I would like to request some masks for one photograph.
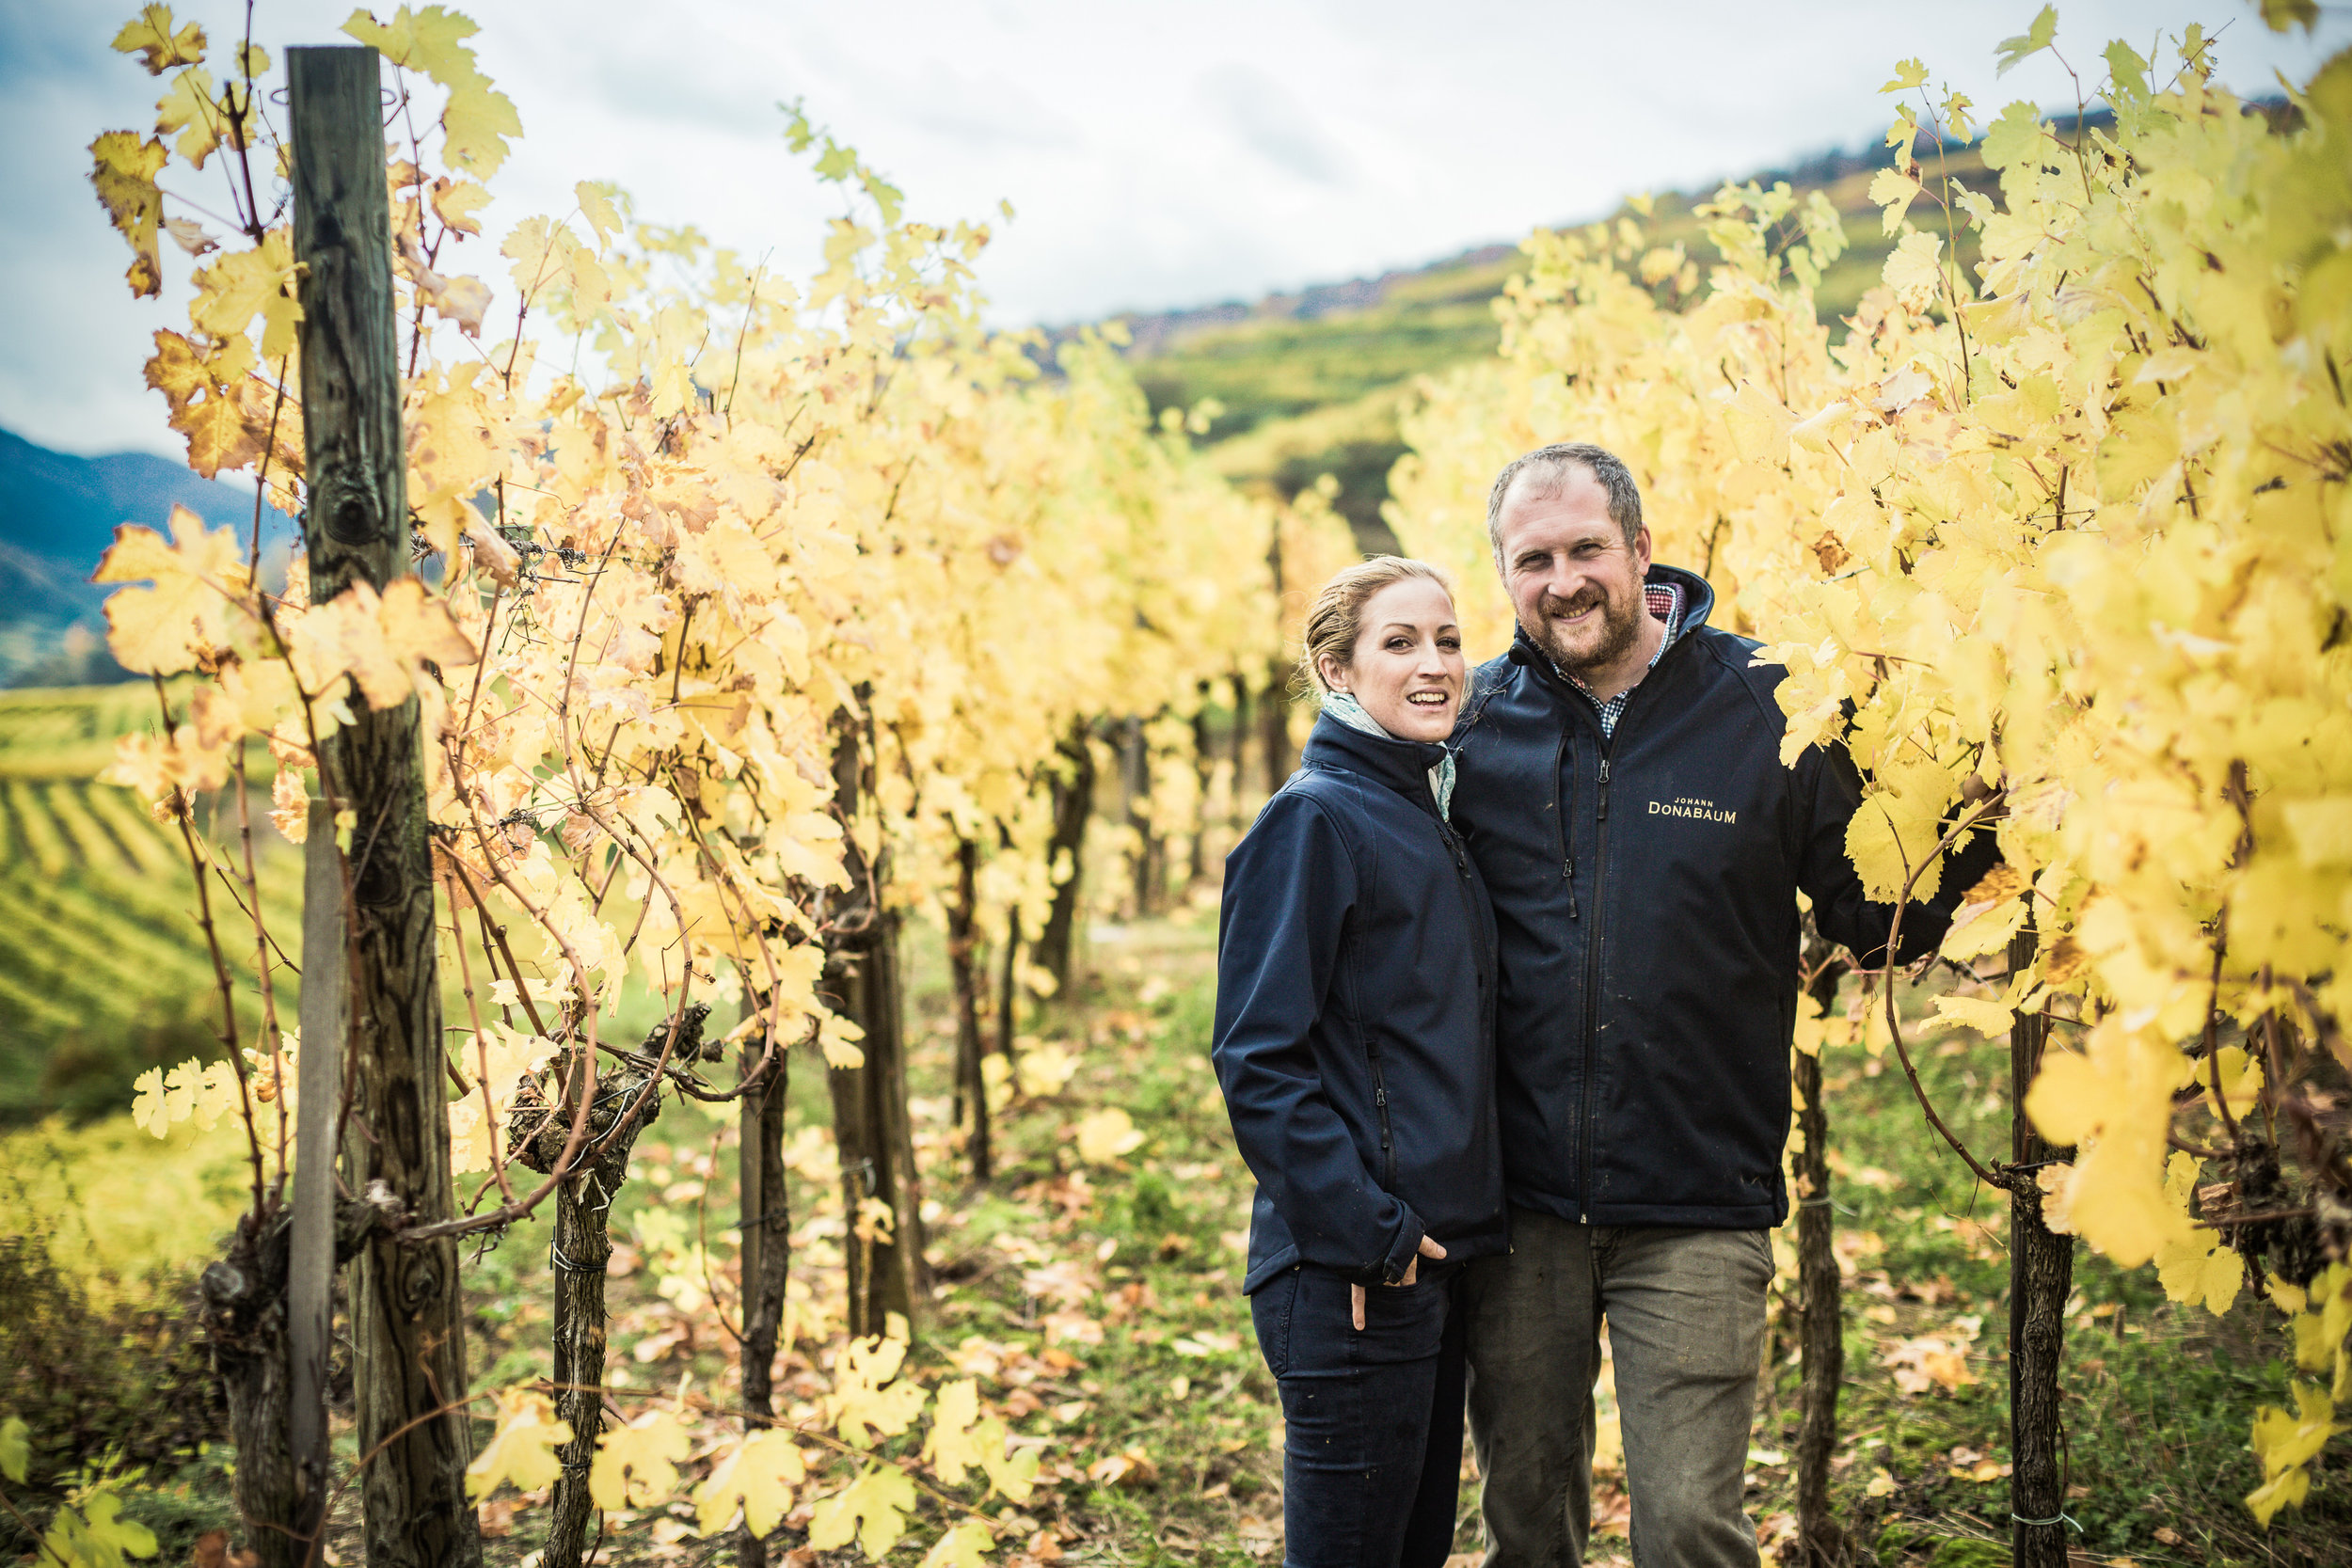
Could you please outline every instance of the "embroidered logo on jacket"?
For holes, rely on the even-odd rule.
[[[1678,797],[1670,801],[1652,800],[1648,804],[1649,814],[1685,817],[1728,824],[1736,823],[1738,812],[1719,809],[1711,800],[1690,797]]]

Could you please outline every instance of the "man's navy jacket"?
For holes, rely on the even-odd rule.
[[[1751,1228],[1779,1225],[1788,1212],[1780,1161],[1790,1115],[1789,1067],[1801,942],[1800,888],[1811,898],[1819,930],[1871,964],[1882,963],[1894,907],[1867,900],[1844,847],[1860,784],[1844,748],[1810,748],[1791,768],[1778,760],[1786,720],[1772,694],[1785,671],[1752,665],[1758,643],[1707,626],[1714,595],[1700,577],[1654,565],[1647,580],[1682,591],[1680,631],[1629,697],[1609,737],[1594,706],[1520,631],[1509,655],[1478,668],[1454,742],[1460,763],[1453,812],[1493,898],[1500,941],[1498,1044],[1500,1119],[1509,1202],[1567,1219],[1604,1225]],[[1986,832],[1947,864],[1937,897],[1911,907],[1901,926],[1902,958],[1932,950],[1961,896],[1998,855]]]
[[[1504,1251],[1507,1226],[1496,1123],[1493,1033],[1495,925],[1476,869],[1434,805],[1426,774],[1443,748],[1364,734],[1324,716],[1305,747],[1302,768],[1276,794],[1225,864],[1213,1057],[1241,1152],[1257,1180],[1245,1291],[1299,1262],[1331,1268],[1364,1285],[1398,1282],[1426,1233],[1457,1259]]]

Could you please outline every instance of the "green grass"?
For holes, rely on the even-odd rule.
[[[1923,1122],[1894,1057],[1872,1059],[1860,1047],[1831,1051],[1825,1064],[1839,1232],[1855,1270],[1848,1279],[1846,1368],[1836,1497],[1842,1518],[1887,1561],[1959,1564],[2007,1562],[2007,1483],[1962,1480],[1955,1449],[2006,1463],[2007,1196],[1981,1189]],[[2077,1247],[2062,1380],[2074,1549],[2097,1563],[2125,1556],[2139,1563],[2337,1563],[2352,1532],[2352,1465],[2340,1444],[2315,1475],[2311,1507],[2282,1514],[2265,1535],[2237,1501],[2262,1480],[2247,1441],[2256,1405],[2285,1398],[2287,1341],[2278,1315],[2247,1292],[2224,1318],[2169,1303],[2152,1269],[2123,1270]],[[2007,1041],[1984,1042],[1965,1031],[1926,1044],[1919,1063],[1923,1085],[1960,1137],[1981,1156],[2007,1152]],[[1982,1320],[1967,1361],[1976,1382],[1917,1395],[1899,1394],[1883,1359],[1890,1347],[1972,1316]],[[1756,1441],[1763,1449],[1793,1448],[1800,1369],[1785,1361],[1795,1332],[1791,1322],[1778,1349],[1783,1358],[1760,1405]],[[1794,1506],[1788,1474],[1774,1466],[1751,1479],[1751,1505],[1760,1516]],[[1871,1478],[1883,1469],[1894,1490],[1869,1497]]]
[[[998,1121],[999,1174],[985,1189],[969,1183],[946,1120],[951,1036],[938,940],[917,929],[910,944],[911,1081],[931,1216],[930,1258],[944,1286],[924,1318],[915,1359],[928,1376],[972,1375],[1020,1436],[1044,1441],[1054,1482],[1020,1512],[1021,1530],[1054,1529],[1071,1563],[1256,1565],[1271,1561],[1279,1518],[1279,1411],[1237,1290],[1248,1188],[1208,1070],[1213,927],[1199,915],[1102,931],[1084,1005],[1047,1008],[1027,1026],[1084,1062],[1062,1095],[1012,1105]],[[1968,1476],[2005,1460],[2005,1212],[1925,1130],[1899,1069],[1856,1048],[1832,1048],[1828,1066],[1841,1249],[1848,1261],[1847,1381],[1835,1494],[1839,1517],[1883,1565],[2005,1562],[2006,1483]],[[2352,1526],[2352,1476],[2341,1445],[2317,1466],[2312,1502],[2261,1532],[2236,1501],[2258,1479],[2245,1438],[2253,1408],[2286,1386],[2276,1317],[2247,1297],[2225,1319],[2169,1306],[2149,1270],[2124,1271],[2080,1254],[2064,1364],[2074,1546],[2093,1562],[2252,1564],[2336,1562]],[[727,1295],[735,1198],[731,1118],[674,1102],[645,1137],[615,1206],[611,1382],[624,1409],[685,1385],[724,1404],[735,1382]],[[124,1278],[184,1278],[233,1212],[244,1175],[229,1126],[159,1145],[115,1121],[73,1132],[58,1123],[0,1142],[0,1182],[31,1169],[28,1209],[70,1215],[92,1264]],[[478,1388],[548,1372],[547,1221],[532,1219],[468,1262],[469,1358]],[[790,1122],[796,1282],[838,1298],[839,1221],[822,1068],[795,1061]],[[1923,1041],[1922,1080],[1962,1136],[1983,1149],[2006,1143],[2004,1046]],[[1776,1305],[1773,1365],[1759,1400],[1746,1502],[1767,1527],[1794,1505],[1786,1464],[1798,1418],[1793,1318]],[[1901,1393],[1885,1358],[1903,1340],[1953,1333],[1960,1319],[1980,1319],[1959,1386]],[[1125,1108],[1147,1141],[1109,1165],[1084,1166],[1072,1142],[1077,1119],[1104,1104]],[[665,1555],[655,1530],[684,1505],[609,1520],[610,1561],[718,1561],[699,1545]],[[790,1419],[813,1419],[831,1350],[804,1338],[782,1363],[779,1398]],[[545,1511],[508,1496],[492,1513],[492,1561],[514,1562],[539,1544]],[[174,1212],[150,1195],[177,1173],[194,1173],[200,1204]],[[694,1302],[696,1242],[706,1243],[721,1306]],[[1475,1481],[1465,1481],[1459,1549],[1475,1549]],[[1627,1561],[1623,1535],[1602,1534],[1593,1560]],[[1602,1516],[1622,1500],[1622,1478],[1602,1476]],[[201,1501],[200,1469],[163,1479]],[[803,1527],[788,1521],[773,1545],[793,1546]]]

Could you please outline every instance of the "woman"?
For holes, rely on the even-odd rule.
[[[1226,863],[1214,1057],[1240,1149],[1257,1179],[1247,1281],[1260,1347],[1279,1385],[1287,1424],[1284,1475],[1285,1568],[1438,1568],[1452,1549],[1462,1439],[1465,1360],[1454,1286],[1463,1260],[1506,1250],[1505,1213],[1493,1096],[1494,926],[1481,879],[1446,821],[1454,763],[1442,746],[1461,708],[1466,671],[1447,578],[1424,562],[1380,556],[1341,572],[1319,594],[1307,622],[1304,665],[1324,705],[1297,773],[1278,792]]]

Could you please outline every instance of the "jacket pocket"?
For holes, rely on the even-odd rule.
[[[1293,1319],[1300,1285],[1300,1266],[1295,1265],[1263,1285],[1250,1299],[1254,1332],[1270,1372],[1278,1379],[1287,1374],[1290,1365]]]
[[[1393,1194],[1396,1186],[1396,1154],[1382,1057],[1378,1046],[1367,1037],[1366,1047],[1378,1125],[1382,1167],[1382,1183],[1384,1190]]]

